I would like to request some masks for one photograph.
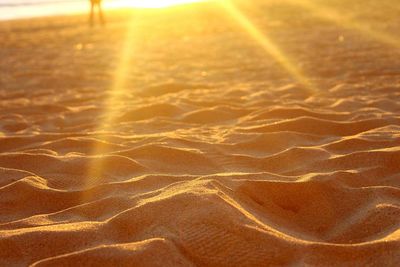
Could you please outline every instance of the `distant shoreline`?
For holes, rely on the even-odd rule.
[[[45,1],[38,4],[26,2],[22,3],[10,4],[0,4],[0,21],[8,21],[24,19],[28,19],[48,17],[59,16],[81,15],[86,14],[89,10],[89,1],[67,1],[69,0],[54,1],[48,0],[50,1]],[[151,7],[139,6],[125,6],[123,2],[113,1],[106,1],[104,4],[104,9],[108,12],[113,10],[130,9],[155,9]],[[177,4],[174,6],[179,6],[184,4]]]

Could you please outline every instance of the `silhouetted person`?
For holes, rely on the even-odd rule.
[[[93,26],[94,24],[94,17],[95,9],[97,6],[99,18],[101,24],[104,25],[105,23],[105,22],[101,5],[102,0],[90,0],[91,4],[90,17],[90,25]]]

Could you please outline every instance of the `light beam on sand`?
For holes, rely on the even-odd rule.
[[[324,6],[319,5],[314,2],[307,0],[287,0],[288,2],[299,6],[312,12],[322,19],[332,22],[344,28],[352,30],[356,30],[360,32],[364,35],[370,38],[385,44],[396,48],[400,48],[400,39],[392,36],[388,34],[377,31],[370,28],[369,26],[353,20],[334,9]]]
[[[277,45],[267,36],[260,31],[250,20],[246,15],[229,0],[222,0],[218,2],[239,24],[265,51],[269,54],[295,79],[307,89],[311,91],[316,91],[316,88],[306,76],[288,59]]]
[[[118,106],[126,95],[126,81],[131,67],[130,63],[133,55],[135,43],[135,37],[134,20],[132,16],[128,24],[125,37],[119,57],[119,63],[114,75],[114,81],[112,86],[109,90],[103,114],[103,118],[98,124],[95,134],[97,136],[102,135],[106,136],[106,134],[113,130],[113,123],[119,114]],[[88,168],[86,180],[84,185],[86,189],[102,179],[104,154],[105,152],[104,146],[100,144],[93,148],[92,153],[93,157],[96,157]],[[91,197],[87,192],[82,198],[84,201]],[[103,137],[101,141],[107,141],[107,137]]]

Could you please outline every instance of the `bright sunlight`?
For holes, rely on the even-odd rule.
[[[122,0],[120,5],[132,7],[151,8],[162,8],[177,5],[192,3],[196,2],[200,2],[203,0]]]

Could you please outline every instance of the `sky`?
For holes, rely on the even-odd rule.
[[[40,16],[59,15],[79,13],[86,13],[89,5],[89,0],[0,0],[0,20],[4,20],[22,18],[36,17]],[[160,7],[166,5],[188,2],[188,0],[103,0],[105,8],[136,7]]]

